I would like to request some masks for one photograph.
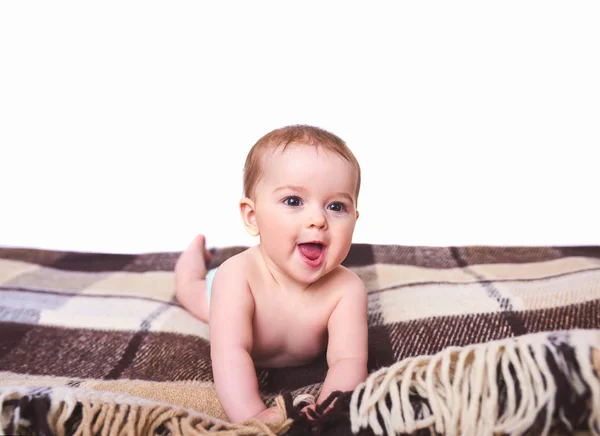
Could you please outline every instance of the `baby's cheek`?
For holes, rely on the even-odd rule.
[[[275,240],[275,242],[280,244],[284,240],[294,238],[294,234],[288,230],[285,224],[280,222],[274,222],[271,226],[269,231]]]
[[[353,232],[353,225],[348,223],[345,223],[339,227],[338,232],[338,237],[341,243],[345,245],[351,243]]]

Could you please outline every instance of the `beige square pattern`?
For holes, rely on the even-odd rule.
[[[545,279],[515,282],[497,282],[493,285],[504,297],[509,298],[513,308],[517,310],[527,310],[544,309],[582,303],[600,298],[600,274],[596,271],[581,271],[576,273]]]
[[[390,323],[406,321],[436,316],[445,316],[478,313],[494,313],[499,311],[499,303],[487,295],[479,283],[473,284],[461,284],[455,285],[449,284],[421,285],[403,288],[396,290],[384,291],[379,294],[379,301],[383,315],[386,324]]]
[[[133,298],[97,298],[81,295],[68,299],[63,305],[56,309],[47,309],[40,312],[39,324],[76,328],[84,328],[114,330],[139,330],[141,323],[154,311],[161,307],[163,303]]]
[[[68,271],[41,266],[36,266],[33,268],[25,271],[6,282],[4,282],[13,286],[31,288],[41,288],[63,293],[80,292],[87,287],[109,275],[111,273],[103,272],[90,272]]]
[[[32,271],[39,268],[37,265],[32,264],[24,262],[5,259],[0,259],[0,285],[4,284],[21,275]]]
[[[200,337],[207,340],[209,339],[209,328],[208,324],[201,321],[180,307],[171,306],[156,317],[153,321],[149,331],[165,332],[169,332],[181,334],[188,334]]]
[[[470,270],[481,276],[487,280],[527,280],[558,276],[562,274],[567,274],[579,271],[584,271],[596,268],[600,268],[600,259],[577,257],[568,257],[549,261],[534,262],[523,264],[491,264],[477,265],[469,266]]]
[[[370,292],[382,289],[432,282],[467,283],[473,283],[478,280],[463,269],[459,268],[439,269],[419,267],[407,265],[379,264],[374,265],[354,268],[354,269],[365,283],[366,289]]]
[[[135,272],[116,272],[101,280],[94,283],[85,289],[82,293],[89,294],[107,294],[130,295],[145,297],[155,299],[161,301],[171,301],[174,296],[175,285],[173,272],[156,271],[158,272],[133,273]]]

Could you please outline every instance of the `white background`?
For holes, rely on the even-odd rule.
[[[598,2],[517,1],[487,2],[270,2],[105,1],[97,2],[1,2],[0,14],[0,245],[93,251],[130,252],[183,249],[197,232],[205,232],[210,246],[247,245],[258,242],[245,234],[238,213],[242,168],[247,151],[258,138],[274,128],[293,123],[311,123],[329,129],[346,140],[362,164],[363,180],[355,242],[420,245],[481,244],[500,245],[599,244],[597,152],[600,142],[600,18]]]

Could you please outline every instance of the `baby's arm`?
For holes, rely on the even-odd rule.
[[[352,274],[350,279],[344,284],[343,295],[334,310],[328,322],[329,339],[327,352],[328,372],[319,397],[316,403],[321,403],[334,391],[349,391],[355,389],[357,385],[364,381],[367,377],[368,343],[367,294],[363,282],[359,277]]]
[[[211,354],[213,374],[217,395],[224,410],[231,422],[238,423],[255,416],[267,409],[259,394],[258,384],[254,364],[250,354],[253,344],[253,334],[252,323],[254,308],[254,301],[245,278],[244,272],[233,264],[226,262],[219,267],[213,281],[213,288],[209,315]]]

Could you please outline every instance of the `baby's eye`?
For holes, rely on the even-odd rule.
[[[334,202],[329,205],[329,209],[337,212],[341,212],[346,210],[346,208],[344,204],[340,202]]]
[[[288,197],[283,200],[284,204],[289,205],[287,206],[297,207],[301,205],[301,201],[299,197],[291,196],[293,197]]]

